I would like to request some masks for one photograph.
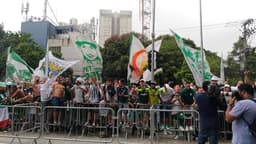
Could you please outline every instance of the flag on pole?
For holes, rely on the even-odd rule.
[[[8,111],[8,107],[0,107],[0,128],[6,128],[10,123],[9,115]]]
[[[83,59],[83,67],[84,75],[86,78],[90,78],[94,77],[95,78],[99,81],[103,81],[102,80],[103,60],[98,46],[93,42],[88,41],[80,38],[75,43],[76,45],[79,49],[82,55]]]
[[[200,50],[194,49],[185,44],[182,39],[179,35],[172,31],[172,32],[174,35],[176,42],[178,46],[181,50],[188,65],[188,66],[190,69],[194,78],[196,85],[201,86],[202,86],[202,58]],[[205,57],[204,58],[204,77],[204,81],[209,80],[213,77],[213,74],[211,73],[209,65]]]
[[[9,47],[8,49],[8,53],[6,65],[6,82],[12,83],[16,83],[21,81],[25,81],[26,82],[30,81],[33,71],[33,70],[22,58]]]
[[[161,46],[162,40],[157,40],[154,44],[154,50],[157,52],[159,52]],[[146,47],[147,52],[150,52],[152,49],[152,44],[150,44],[150,45]]]
[[[152,79],[152,77],[151,70],[147,69],[148,70],[144,71],[143,75],[143,79],[146,81],[151,81]],[[157,54],[156,56],[155,54],[154,59],[154,64],[155,62],[154,68],[155,66],[154,71],[154,75],[155,75],[160,72],[162,72],[162,68],[157,68],[158,63],[156,61]],[[159,52],[161,46],[162,40],[157,40],[154,44],[154,50],[159,53]],[[146,49],[148,53],[151,52],[152,48],[152,44],[150,44]]]
[[[127,80],[131,82],[129,83],[137,83],[143,74],[144,72],[147,68],[148,62],[147,51],[142,44],[139,39],[132,35],[132,41],[130,47],[129,60],[128,67]]]
[[[68,61],[62,60],[58,58],[54,57],[51,51],[49,51],[49,61],[48,70],[49,72],[53,72],[54,75],[57,76],[61,75],[62,73],[75,64],[79,62],[78,60],[74,61]],[[39,77],[46,76],[45,69],[45,59],[44,57],[41,61],[40,59],[39,65],[36,69],[34,73],[34,75],[41,76]]]

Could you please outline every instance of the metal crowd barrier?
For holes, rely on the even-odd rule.
[[[101,143],[113,143],[115,135],[117,138],[118,143],[143,143],[148,142],[153,143],[165,140],[172,139],[177,135],[185,140],[189,143],[191,142],[191,136],[197,133],[199,129],[199,116],[198,112],[190,107],[183,107],[175,108],[175,105],[168,105],[168,108],[162,107],[164,105],[155,105],[150,107],[149,105],[138,104],[133,108],[127,108],[127,107],[116,109],[117,113],[113,110],[119,105],[115,104],[111,104],[111,106],[103,103],[90,105],[91,104],[76,104],[73,106],[60,106],[56,107],[52,106],[47,106],[43,108],[37,103],[28,103],[30,104],[9,105],[0,107],[1,108],[5,108],[5,112],[8,111],[11,123],[6,132],[0,132],[0,137],[11,138],[11,144],[17,139],[20,144],[22,143],[20,139],[29,139],[36,143],[38,139],[43,139],[48,140],[48,143],[52,143],[52,140],[84,142]],[[219,111],[220,133],[226,140],[230,133],[232,135],[230,124],[225,122],[225,111]],[[53,113],[57,111],[61,113],[60,122],[54,122]],[[96,117],[95,124],[93,124],[92,118],[94,118],[94,112]],[[90,124],[85,123],[90,121]]]
[[[182,133],[184,138],[189,144],[191,140],[191,136],[199,127],[199,115],[197,111],[189,108],[184,107],[180,110],[164,109],[160,109],[160,105],[155,105],[147,109],[133,108],[123,108],[119,109],[117,115],[119,115],[117,125],[117,135],[119,143],[129,143],[133,142],[128,138],[132,137],[135,138],[140,138],[140,143],[144,143],[149,140],[152,144],[155,141],[159,142],[160,138],[172,138],[171,135],[163,136],[166,129],[169,133],[177,134]],[[160,129],[160,125],[166,125],[164,119],[167,114],[169,118],[168,125],[169,127],[165,129]],[[176,117],[172,114],[182,115],[182,122]],[[191,126],[191,129],[186,129],[185,126]],[[179,129],[182,125],[185,129]],[[144,114],[144,117],[141,116]],[[148,139],[146,138],[148,135]]]
[[[17,139],[20,144],[22,143],[20,139],[31,139],[35,144],[40,135],[40,131],[41,123],[40,118],[42,115],[41,107],[34,103],[30,103],[26,104],[8,105],[6,105],[1,107],[6,109],[9,116],[10,124],[10,126],[6,128],[5,132],[0,132],[0,137],[11,138],[10,144],[11,143],[12,143]]]
[[[45,114],[42,120],[42,138],[48,140],[50,144],[52,140],[57,140],[72,141],[83,142],[106,143],[112,143],[114,135],[114,127],[109,126],[107,122],[109,118],[113,118],[115,114],[113,109],[104,106],[104,104],[96,105],[84,105],[82,104],[75,107],[63,106],[53,107],[55,106],[46,106],[43,110]],[[61,112],[61,117],[60,122],[54,122],[54,112]],[[96,118],[94,125],[93,121],[89,120],[88,116],[91,118]],[[90,124],[86,123],[90,121]],[[95,117],[94,116],[95,113]]]

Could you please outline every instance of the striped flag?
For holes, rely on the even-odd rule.
[[[190,69],[194,78],[195,82],[197,86],[202,86],[202,82],[207,80],[207,81],[211,80],[211,79],[214,75],[211,73],[209,65],[205,57],[204,58],[204,68],[202,68],[202,58],[200,50],[195,49],[190,47],[184,43],[182,39],[179,35],[172,31],[172,32],[174,35],[176,42],[178,46],[181,50],[188,65],[188,66]],[[204,81],[202,78],[202,69],[204,69]]]
[[[9,47],[8,50],[8,55],[6,65],[6,82],[16,83],[22,81],[26,81],[26,82],[30,81],[31,77],[33,73],[33,69],[16,53]]]
[[[0,107],[0,128],[6,128],[10,123],[9,115],[8,111],[8,107]]]

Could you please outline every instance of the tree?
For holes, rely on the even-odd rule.
[[[190,82],[194,81],[192,74],[189,69],[185,60],[184,59],[183,55],[180,50],[177,46],[174,37],[167,35],[162,35],[155,40],[162,39],[162,44],[159,53],[158,61],[162,67],[163,71],[158,73],[155,77],[155,79],[160,85],[169,81],[173,81],[176,83],[181,83],[182,78],[183,79]],[[107,40],[105,44],[105,48],[101,48],[103,59],[103,79],[109,78],[114,79],[126,79],[127,75],[127,70],[129,58],[129,49],[131,41],[130,34],[126,34],[119,37],[118,36],[114,36]],[[206,50],[206,56],[212,71],[215,75],[219,74],[220,64],[220,58],[216,54]],[[190,46],[194,48],[198,49],[193,41],[184,39],[185,43]],[[151,43],[151,41],[142,41],[145,47]],[[141,36],[136,36],[139,37]]]
[[[32,68],[36,68],[38,65],[39,60],[43,58],[45,54],[45,50],[41,48],[34,42],[29,34],[21,33],[19,32],[15,33],[8,31],[6,32],[2,29],[4,28],[0,26],[0,48],[1,52],[0,59],[0,72],[1,80],[4,80],[5,78],[5,71],[7,55],[7,49],[9,46],[13,48],[13,50],[25,60]]]
[[[229,55],[228,54],[227,65],[228,67],[225,68],[225,76],[228,80],[230,84],[235,85],[236,85],[237,81],[243,79],[243,71],[240,66],[243,61],[242,57],[246,52],[247,66],[250,72],[250,77],[251,79],[255,79],[256,75],[256,63],[255,65],[256,56],[255,52],[250,48],[246,50],[244,49],[243,48],[243,38],[241,37],[239,37],[237,41],[237,42],[234,43],[233,48],[233,49]]]

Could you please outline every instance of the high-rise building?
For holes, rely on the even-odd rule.
[[[114,35],[120,35],[131,32],[132,30],[132,12],[130,11],[120,11],[120,13],[115,12],[113,13],[112,14],[112,10],[100,10],[99,27],[99,45],[104,48],[104,44],[107,39]]]

